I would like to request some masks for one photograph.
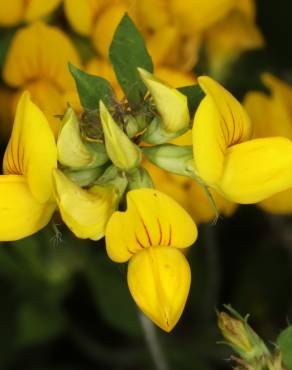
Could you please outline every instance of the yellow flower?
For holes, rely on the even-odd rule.
[[[245,1],[241,1],[242,5],[234,9],[223,19],[218,22],[207,31],[205,41],[207,56],[212,75],[222,79],[225,75],[233,62],[245,51],[260,48],[264,46],[264,42],[263,37],[256,25],[253,13],[254,13],[254,8],[250,9],[252,4],[249,4]]]
[[[162,170],[148,162],[144,162],[143,165],[150,174],[154,184],[157,189],[172,197],[176,201],[190,214],[197,225],[204,223],[212,222],[216,216],[215,211],[207,196],[203,187],[196,182],[181,176],[175,175]],[[216,190],[210,189],[214,201],[219,214],[226,217],[231,217],[237,208],[236,204],[229,201],[222,197]]]
[[[194,118],[193,135],[194,163],[197,173],[207,185],[213,187],[229,200],[239,203],[255,203],[292,186],[292,142],[286,138],[280,137],[262,138],[250,140],[251,134],[251,124],[245,111],[238,101],[220,85],[208,77],[199,77],[198,82],[206,94],[199,106]]]
[[[142,68],[138,68],[141,77],[148,89],[155,103],[156,108],[161,117],[163,126],[166,131],[171,132],[176,132],[187,128],[190,121],[190,117],[188,108],[187,97],[176,89],[169,86],[157,78],[152,74]]]
[[[22,21],[29,22],[33,21],[47,15],[56,9],[61,2],[61,0],[48,0],[44,1],[34,0],[17,0],[9,1],[1,0],[0,4],[2,9],[6,9],[0,12],[0,25],[5,27],[9,27],[14,26],[22,22]]]
[[[106,246],[109,257],[116,262],[125,262],[130,260],[128,268],[128,283],[130,291],[139,308],[153,321],[164,330],[168,332],[172,330],[181,316],[187,297],[190,285],[191,275],[190,268],[186,259],[180,249],[186,248],[194,243],[197,237],[197,227],[185,210],[178,205],[175,201],[159,191],[151,189],[139,189],[131,191],[127,194],[127,210],[123,212],[115,212],[111,217],[106,228]]]
[[[113,187],[103,187],[95,185],[86,190],[81,188],[66,177],[61,171],[56,169],[54,172],[54,187],[56,200],[63,220],[72,232],[78,237],[83,239],[88,238],[95,240],[99,240],[104,236],[105,228],[109,218],[116,208],[117,202],[117,195]]]
[[[49,221],[55,209],[55,203],[53,199],[52,176],[52,170],[57,166],[57,154],[55,142],[53,134],[45,117],[39,109],[30,99],[29,93],[25,92],[22,96],[18,105],[12,134],[5,153],[3,164],[3,169],[4,175],[0,175],[0,240],[5,241],[16,240],[30,235],[36,232],[45,226]]]
[[[59,130],[60,120],[54,116],[62,114],[65,111],[67,102],[66,94],[69,94],[74,88],[74,82],[68,70],[68,62],[78,66],[79,64],[79,57],[72,44],[65,34],[56,27],[49,26],[39,21],[17,31],[12,41],[12,43],[8,51],[3,70],[3,79],[9,86],[15,88],[19,91],[18,96],[22,90],[27,89],[31,92],[33,101],[43,110],[47,117],[56,136]]]
[[[255,138],[259,138],[277,136],[285,137],[291,140],[292,138],[292,87],[284,82],[269,74],[264,74],[262,77],[263,82],[271,91],[271,95],[267,95],[261,92],[252,91],[247,94],[244,100],[244,105],[251,119],[253,125]],[[259,206],[267,212],[283,214],[292,212],[292,187],[268,198],[259,203]]]

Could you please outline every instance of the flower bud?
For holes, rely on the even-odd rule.
[[[88,238],[94,240],[99,240],[104,236],[106,224],[117,206],[117,195],[113,187],[94,186],[87,190],[81,188],[70,180],[59,170],[55,169],[53,173],[55,196],[62,218],[66,224],[76,236],[83,239]]]
[[[143,312],[147,316],[161,328],[167,332],[171,331],[178,321],[183,311],[187,298],[190,286],[191,278],[191,273],[189,265],[185,257],[182,252],[175,248],[162,246],[160,247],[153,247],[147,248],[134,255],[130,260],[128,268],[128,283],[130,291],[136,303]]]
[[[229,306],[225,306],[231,313],[235,318],[231,316],[224,312],[218,313],[218,325],[224,337],[227,341],[230,346],[239,354],[241,358],[249,364],[252,365],[256,363],[260,360],[271,356],[265,344],[247,323],[247,318],[241,318],[239,314]]]
[[[164,129],[169,132],[176,132],[189,127],[190,118],[187,101],[187,97],[176,89],[169,86],[164,83],[160,80],[154,77],[154,75],[147,71],[141,68],[138,68],[141,77],[148,89],[155,102],[157,110],[161,116]]]
[[[124,132],[117,124],[114,120],[102,101],[100,99],[100,115],[104,134],[105,144],[108,155],[115,166],[121,169],[125,170],[129,170],[134,168],[138,166],[141,161],[141,153],[139,149],[128,137]]]
[[[89,168],[80,170],[76,170],[72,171],[67,169],[63,171],[66,176],[72,181],[76,184],[81,187],[89,186],[93,184],[103,173],[105,169],[104,166],[100,166],[102,167]]]
[[[57,143],[58,159],[62,165],[75,169],[87,167],[99,166],[105,163],[108,159],[104,149],[100,144],[87,145],[82,141],[80,131],[78,118],[72,108],[68,108],[62,122],[62,127],[59,134]],[[95,151],[94,146],[97,146]]]
[[[148,160],[157,166],[164,170],[178,175],[187,176],[193,178],[196,176],[192,170],[193,155],[193,151],[192,146],[179,146],[172,144],[165,144],[159,146],[147,147],[143,148],[143,152],[146,156]]]
[[[174,132],[166,131],[166,130],[160,117],[156,116],[157,117],[154,117],[141,137],[141,140],[146,143],[155,145],[159,145],[170,141],[180,136],[185,133],[188,129],[188,127],[184,128],[181,130]]]

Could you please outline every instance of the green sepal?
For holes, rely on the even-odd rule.
[[[292,324],[285,329],[281,332],[277,339],[277,343],[281,351],[282,356],[285,367],[288,370],[292,370]]]
[[[163,125],[161,120],[157,115],[150,123],[146,130],[141,137],[142,141],[148,144],[157,145],[166,143],[184,134],[184,133],[188,131],[189,127],[187,127],[179,131],[171,133],[171,132],[166,131],[163,127]]]
[[[69,69],[75,81],[80,101],[84,109],[90,110],[94,110],[98,109],[98,105],[100,100],[102,100],[108,104],[112,104],[114,100],[114,92],[109,82],[104,78],[89,74],[81,70],[69,63]]]
[[[119,170],[118,168],[113,165],[110,165],[104,172],[95,182],[95,185],[107,186],[112,185],[115,189],[118,196],[119,200],[121,199],[128,185],[128,181],[124,171]]]
[[[192,146],[179,146],[172,144],[164,144],[159,146],[147,147],[143,147],[143,152],[149,161],[164,170],[178,175],[194,178],[195,175],[192,169],[193,154],[193,150]]]
[[[105,169],[103,165],[100,167],[90,168],[82,170],[74,171],[67,169],[63,170],[64,174],[73,182],[81,187],[89,186],[93,184],[103,173]]]
[[[142,67],[149,71],[153,72],[153,64],[150,56],[146,48],[144,40],[133,22],[126,12],[120,22],[115,32],[109,51],[109,57],[113,66],[118,81],[125,94],[130,105],[135,107],[142,102],[147,91],[146,87],[142,81],[136,67]]]
[[[132,190],[142,188],[154,188],[153,183],[151,177],[146,169],[142,167],[140,167],[135,169],[127,174],[128,182],[128,190]]]

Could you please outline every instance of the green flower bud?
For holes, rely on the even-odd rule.
[[[86,187],[91,185],[101,176],[105,169],[103,165],[100,167],[90,168],[81,170],[77,170],[73,171],[67,169],[63,171],[66,176],[73,182],[81,187]]]
[[[109,157],[115,166],[119,168],[127,171],[136,167],[140,164],[141,160],[141,154],[140,150],[128,137],[124,132],[117,124],[114,120],[102,101],[100,99],[100,114],[104,135],[106,149]]]
[[[179,146],[171,144],[165,144],[157,146],[149,147],[144,147],[143,152],[149,161],[164,170],[175,174],[195,178],[195,174],[192,170],[193,158],[192,146]]]
[[[166,131],[162,123],[162,121],[160,117],[155,117],[150,123],[145,132],[141,137],[141,140],[145,142],[146,143],[156,145],[162,144],[170,141],[180,136],[188,130],[188,127],[184,128],[179,131],[173,132]]]
[[[271,355],[265,344],[247,323],[247,317],[243,318],[234,310],[231,307],[227,306],[225,307],[232,313],[235,318],[231,316],[224,312],[218,313],[218,325],[224,337],[227,341],[230,346],[236,351],[245,362],[253,367],[260,362],[263,361],[267,364],[267,359],[271,359]]]

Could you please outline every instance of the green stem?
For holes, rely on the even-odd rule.
[[[165,355],[161,346],[158,339],[157,332],[157,331],[153,323],[140,311],[138,313],[142,329],[144,334],[145,340],[152,358],[153,362],[155,366],[156,370],[169,370],[169,368]]]

